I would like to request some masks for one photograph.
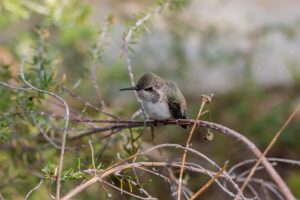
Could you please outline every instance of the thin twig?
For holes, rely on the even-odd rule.
[[[124,50],[125,52],[126,60],[129,76],[131,80],[131,85],[134,86],[136,85],[134,80],[134,76],[132,70],[130,55],[128,44],[129,43],[125,42]],[[146,118],[146,115],[142,102],[137,93],[138,92],[134,90],[134,92],[135,96],[141,107],[142,112],[145,118]]]
[[[293,165],[297,165],[300,166],[300,162],[299,160],[295,160],[280,158],[267,157],[266,159],[269,161],[274,162],[284,163]],[[229,174],[233,174],[234,171],[238,168],[242,166],[250,163],[257,162],[257,159],[248,159],[250,160],[245,160],[231,167],[231,168],[228,172]]]
[[[82,184],[76,187],[70,191],[67,195],[62,198],[61,199],[61,200],[65,200],[70,199],[79,193],[84,190],[91,185],[104,178],[110,175],[123,170],[132,168],[133,167],[137,168],[144,167],[156,167],[171,166],[171,164],[170,163],[160,162],[136,162],[134,163],[130,163],[114,167],[108,170],[106,170],[101,173],[99,173],[99,176],[94,177]],[[195,168],[191,168],[195,170],[197,169]],[[180,167],[178,164],[177,167]],[[185,166],[186,168],[188,167],[186,166]]]
[[[119,192],[124,193],[137,199],[148,200],[158,200],[157,198],[149,197],[142,197],[131,193],[124,190],[122,190],[118,187],[114,186],[114,185],[107,182],[108,181],[101,180],[101,182],[115,189],[121,191]]]
[[[91,140],[88,141],[91,151],[92,159],[92,164],[94,171],[94,176],[97,176],[95,162],[94,155],[94,151]]]
[[[173,147],[177,149],[181,149],[181,150],[185,151],[185,149],[187,149],[189,152],[194,154],[206,160],[207,161],[219,170],[221,170],[221,168],[219,165],[209,158],[204,154],[191,148],[186,148],[180,145],[178,144],[161,144],[156,146],[155,146],[148,149],[141,154],[141,155],[146,154],[156,149],[168,147]],[[228,173],[224,172],[224,176],[234,187],[237,191],[237,192],[241,192],[238,186],[229,175]],[[229,196],[234,196],[232,193],[228,192],[227,193],[231,195]],[[246,199],[243,195],[241,196],[245,199]],[[209,175],[211,175],[210,173]],[[181,166],[181,163],[180,164]]]
[[[102,109],[102,110],[100,109],[96,106],[89,102],[85,100],[81,97],[76,94],[69,89],[64,86],[61,86],[62,89],[66,92],[72,97],[83,103],[87,106],[97,111],[102,113],[107,116],[114,119],[118,119],[118,118],[110,113],[107,112],[106,109]]]
[[[39,130],[39,131],[42,135],[54,148],[59,149],[60,149],[60,146],[55,143],[47,134],[38,122],[37,122],[32,113],[30,113],[30,116],[32,120],[35,125]]]
[[[259,184],[264,186],[268,189],[277,197],[279,198],[277,199],[284,200],[284,198],[280,193],[279,191],[278,193],[278,188],[273,183],[269,182],[266,181],[262,179],[253,178],[249,181],[251,182]],[[239,180],[241,181],[245,181],[245,179],[241,179],[243,180]]]
[[[251,171],[251,169],[248,169],[244,171],[240,173],[238,173],[240,174],[236,176],[236,180],[241,180],[243,177],[245,180],[245,177],[247,174],[248,176]],[[256,171],[260,171],[266,169],[262,166],[260,166],[256,168]],[[276,165],[276,163],[270,163],[275,167]]]
[[[106,24],[105,24],[99,34],[97,38],[95,46],[92,51],[93,60],[91,64],[90,65],[90,75],[91,81],[101,105],[101,110],[105,112],[106,112],[107,109],[106,104],[102,95],[99,87],[96,80],[96,72],[95,65],[96,65],[98,60],[99,60],[103,57],[101,49],[102,50],[105,43],[105,38],[106,38],[108,34],[107,34],[111,26],[111,24],[107,18],[106,23]]]
[[[137,155],[130,156],[130,157],[120,161],[104,170],[99,171],[99,176],[93,178],[71,190],[63,199],[71,198],[85,189],[96,182],[108,176],[117,172],[131,168],[135,168],[150,167],[172,167],[170,166],[181,168],[181,163],[154,162],[145,162],[125,163],[130,159],[147,154],[157,149],[166,147],[170,147],[183,150],[183,152],[186,148],[180,145],[176,144],[162,144],[150,148],[142,152]],[[194,165],[189,166],[185,165],[185,168],[192,171],[206,174],[212,177],[215,173],[210,172],[206,169],[200,168]],[[189,148],[188,147],[188,151],[197,155],[205,159],[220,171],[221,169],[215,162],[210,159],[205,155],[193,149]],[[240,190],[237,185],[228,174],[224,171],[224,178],[231,182],[237,191],[240,192]],[[234,194],[222,187],[219,182],[216,181],[221,188],[228,194],[234,198]],[[243,199],[248,199],[246,198],[242,196]]]
[[[40,182],[37,184],[39,185],[37,185],[32,189],[29,191],[25,197],[25,200],[27,200],[32,193],[41,187],[41,186],[44,182],[44,179],[40,179]]]
[[[276,142],[283,131],[288,125],[295,116],[299,110],[300,108],[300,104],[299,104],[283,125],[279,130],[274,136],[269,144],[252,168],[249,174],[245,180],[241,188],[242,192],[243,191],[252,177],[255,173],[256,169],[259,165],[263,158],[265,158],[266,155],[272,147]],[[291,192],[288,187],[284,188],[281,188],[285,190],[284,195],[287,199],[291,200],[295,199],[295,198]],[[238,194],[235,199],[236,200],[240,197],[239,196]]]
[[[180,163],[178,164],[162,162],[137,162],[133,163],[128,163],[118,166],[111,168],[108,170],[100,170],[98,174],[100,174],[98,176],[94,177],[82,184],[78,186],[73,189],[60,200],[65,200],[70,199],[87,188],[95,183],[100,180],[101,181],[106,177],[110,176],[110,175],[127,169],[131,169],[134,167],[139,169],[143,169],[145,167],[176,167],[180,168],[181,167]],[[200,169],[196,167],[192,166],[185,165],[185,168],[192,171],[207,174],[211,176],[214,176],[210,174],[209,174],[207,170]],[[214,173],[215,176],[218,173]],[[224,174],[225,176],[225,171]]]
[[[249,188],[249,189],[255,197],[254,196],[254,200],[260,200],[261,199],[258,194],[254,188],[250,183],[249,185],[248,183],[247,188]]]
[[[214,183],[217,178],[224,172],[228,165],[228,162],[226,162],[220,171],[216,174],[204,185],[190,198],[190,200],[194,200],[200,196],[202,192],[203,192],[213,183]]]
[[[95,88],[97,96],[99,100],[101,105],[101,109],[104,111],[106,111],[106,105],[100,91],[100,89],[96,81],[95,68],[95,63],[92,63],[90,66],[90,74],[92,75],[90,75],[93,86]]]
[[[123,163],[131,159],[135,159],[137,156],[137,154],[136,154],[118,162],[99,173],[99,176],[95,177],[84,183],[83,184],[78,186],[68,193],[63,199],[69,199],[76,195],[77,194],[82,191],[89,186],[111,174],[117,171],[121,171],[122,169],[126,169],[134,167],[139,168],[139,167],[152,166],[150,167],[157,166],[153,162],[129,163],[121,165]],[[161,147],[169,146],[173,147],[171,146],[173,145],[157,145],[159,146],[153,147],[141,153],[137,153],[140,155],[143,155],[148,153],[152,151]],[[167,163],[163,162],[165,163],[160,163],[160,166],[166,166]],[[180,147],[182,147],[180,145],[174,144],[173,146]],[[213,161],[210,162],[214,163]],[[183,146],[182,149],[184,149]]]
[[[187,157],[187,148],[189,148],[192,137],[193,134],[197,125],[197,123],[194,123],[190,132],[188,138],[186,142],[186,147],[183,154],[182,159],[180,173],[178,183],[178,188],[177,199],[180,200],[181,198],[181,193],[182,181],[184,165]],[[198,114],[196,118],[196,121],[198,121],[201,115],[205,104],[209,102],[209,98],[206,97],[208,96],[202,96],[202,101]]]
[[[61,173],[63,166],[64,156],[66,140],[68,128],[70,112],[69,109],[69,107],[65,100],[56,94],[52,92],[46,90],[40,89],[34,86],[26,80],[24,72],[25,54],[24,56],[23,54],[22,59],[20,66],[20,74],[21,78],[25,84],[34,90],[47,94],[57,99],[64,104],[65,108],[64,123],[64,127],[62,139],[61,150],[60,159],[59,164],[57,181],[56,194],[56,199],[60,200],[59,199],[60,195],[61,182]]]
[[[24,88],[11,85],[4,82],[0,81],[0,85],[1,84],[11,89],[14,89],[22,91],[27,91],[32,89],[30,88]]]
[[[125,120],[121,121],[115,120],[94,120],[95,123],[110,123],[116,125],[112,125],[97,129],[89,130],[82,134],[69,139],[75,140],[88,135],[94,134],[98,132],[103,132],[109,130],[120,130],[128,128],[133,128],[149,126],[154,126],[177,125],[181,125],[192,126],[195,122],[199,127],[208,128],[224,134],[235,138],[242,143],[254,154],[256,158],[261,158],[262,153],[253,142],[248,139],[244,134],[240,133],[222,125],[211,122],[199,120],[197,121],[190,119],[180,119],[176,120],[156,121],[151,120],[141,121],[131,121]],[[285,193],[285,196],[290,196],[289,188],[279,175],[278,173],[270,163],[264,156],[261,161],[262,165],[263,165],[270,176],[277,185],[282,193]],[[91,122],[93,121],[88,121]]]
[[[133,26],[131,26],[125,35],[124,40],[124,49],[127,67],[129,76],[131,81],[131,85],[134,86],[136,85],[134,79],[130,56],[130,49],[129,45],[132,40],[134,33],[143,25],[147,22],[155,15],[159,13],[163,10],[169,7],[171,3],[174,0],[170,0],[161,4],[157,7],[151,11],[149,12],[141,18],[136,21]],[[145,118],[146,116],[146,114],[141,101],[136,91],[134,91],[135,96],[138,102],[139,102],[144,115]]]
[[[4,196],[1,194],[1,191],[0,194],[0,200],[5,200]]]

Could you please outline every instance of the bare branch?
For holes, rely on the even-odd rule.
[[[276,133],[271,141],[267,147],[259,158],[255,164],[252,168],[249,174],[243,184],[241,190],[244,190],[246,186],[255,172],[257,167],[258,167],[263,158],[265,158],[265,156],[276,142],[283,131],[288,125],[294,117],[299,110],[300,108],[300,103],[293,112],[285,122],[278,132]],[[282,191],[285,197],[286,198],[290,200],[296,199],[295,198],[291,192],[288,187],[282,187],[281,189],[285,190],[283,191]],[[236,200],[238,199],[239,195],[237,195],[235,199]]]
[[[1,191],[0,194],[0,200],[5,200],[4,196],[1,194]]]
[[[106,109],[100,109],[91,103],[85,100],[81,97],[77,95],[69,89],[64,86],[61,86],[62,89],[72,97],[83,103],[87,106],[97,111],[102,113],[107,116],[114,119],[118,119],[117,117],[107,112]]]
[[[1,84],[11,89],[14,89],[22,91],[27,91],[32,89],[30,88],[24,88],[11,85],[4,82],[0,81],[0,85]]]
[[[142,127],[149,126],[147,127],[154,126],[177,125],[181,125],[192,126],[195,122],[199,127],[208,128],[217,131],[224,134],[235,138],[239,141],[243,143],[255,156],[255,157],[260,158],[262,155],[261,151],[257,148],[255,144],[242,134],[222,125],[211,122],[199,120],[197,121],[190,119],[180,119],[176,120],[156,121],[151,120],[141,121],[114,120],[94,120],[93,123],[107,123],[114,124],[108,126],[97,129],[91,129],[80,135],[74,137],[69,139],[76,139],[99,132],[103,132],[109,130],[120,130],[128,128],[133,128]],[[278,173],[266,158],[263,156],[261,162],[264,167],[273,180],[278,186],[283,194],[285,193],[285,196],[290,196],[288,187],[282,179]],[[80,122],[86,122],[84,121],[77,121]],[[87,122],[92,122],[91,120]]]
[[[64,122],[64,127],[62,141],[61,148],[61,152],[59,164],[58,173],[57,183],[56,194],[56,199],[59,199],[60,193],[61,184],[60,181],[61,177],[61,173],[63,166],[64,156],[65,146],[67,134],[68,127],[70,114],[69,107],[65,100],[56,94],[52,92],[46,90],[40,89],[34,86],[26,80],[24,72],[25,54],[24,56],[23,54],[22,59],[20,66],[20,75],[23,82],[33,90],[44,93],[53,97],[57,99],[64,104],[65,109]]]
[[[162,144],[150,148],[138,154],[136,154],[118,162],[105,170],[101,170],[98,174],[98,176],[92,178],[86,182],[78,186],[72,190],[64,197],[61,199],[69,199],[84,190],[91,185],[104,178],[110,175],[123,170],[131,168],[131,169],[136,168],[140,169],[146,167],[171,167],[169,166],[177,167],[181,167],[181,163],[154,162],[146,162],[124,163],[132,158],[134,159],[139,156],[146,154],[154,150],[165,147],[171,147],[184,150],[185,152],[186,148],[180,145],[176,144]],[[188,151],[195,154],[203,158],[209,162],[220,171],[221,167],[219,166],[205,155],[191,148],[187,148],[187,152]],[[184,167],[189,170],[207,174],[212,177],[216,173],[209,172],[208,170],[194,166],[185,166]],[[228,181],[232,183],[235,189],[240,193],[238,186],[226,172],[223,172],[224,176]],[[234,197],[234,194],[225,190],[230,196]],[[248,199],[242,196],[243,199]]]
[[[157,200],[157,198],[149,197],[142,197],[131,193],[124,190],[121,190],[121,189],[117,187],[112,184],[108,183],[107,181],[101,180],[101,182],[117,190],[121,191],[121,193],[126,193],[128,195],[138,199],[147,200]]]
[[[132,40],[133,36],[134,33],[143,25],[147,22],[155,15],[159,13],[169,7],[172,1],[174,1],[175,0],[170,0],[161,4],[151,11],[149,12],[141,18],[137,20],[133,26],[131,26],[125,35],[124,40],[124,49],[127,67],[128,68],[128,72],[131,82],[131,86],[135,86],[134,76],[133,74],[130,56],[130,49],[129,45]],[[141,101],[136,91],[134,91],[135,96],[138,102],[139,102],[144,115],[145,118],[146,116],[146,115]]]
[[[101,49],[104,44],[104,40],[107,35],[107,33],[109,29],[109,23],[107,23],[103,28],[98,36],[95,47],[92,51],[94,61],[90,64],[90,76],[92,84],[96,92],[98,98],[100,102],[101,108],[102,111],[106,112],[107,108],[106,109],[106,104],[102,95],[99,87],[96,80],[96,71],[95,66],[97,62],[97,58],[99,57],[101,58],[102,56],[98,54],[101,54]]]
[[[37,185],[32,189],[29,191],[25,197],[25,200],[27,200],[32,193],[41,187],[41,186],[44,182],[44,179],[40,179],[40,182],[37,184],[39,185]]]
[[[184,151],[184,153],[182,157],[182,161],[181,166],[179,178],[178,185],[177,199],[179,200],[181,199],[181,195],[182,179],[184,166],[187,156],[187,148],[189,148],[192,137],[193,134],[197,125],[198,124],[194,123],[191,130],[190,131],[188,138],[186,142],[186,147]],[[205,104],[209,102],[208,100],[209,99],[204,96],[202,96],[202,101],[198,114],[196,118],[196,121],[198,121],[201,115]]]
[[[214,181],[215,183],[215,181],[225,170],[228,164],[228,162],[226,162],[220,171],[216,174],[204,185],[190,198],[190,200],[194,200],[198,197],[199,197],[201,193],[205,191]]]
[[[265,158],[269,161],[274,162],[286,163],[287,164],[296,165],[300,166],[300,161],[297,160],[293,160],[281,158],[276,158],[270,157],[272,158]],[[228,172],[229,174],[233,174],[234,171],[238,168],[244,165],[249,164],[255,162],[257,162],[257,159],[248,159],[250,160],[245,160],[231,167],[231,168]]]

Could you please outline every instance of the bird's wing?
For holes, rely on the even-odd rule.
[[[186,103],[184,97],[180,91],[174,83],[170,81],[167,81],[166,84],[167,84],[171,87],[167,87],[169,91],[168,92],[169,95],[167,95],[168,104],[172,114],[175,119],[182,119],[186,118]],[[183,102],[179,102],[181,98]]]

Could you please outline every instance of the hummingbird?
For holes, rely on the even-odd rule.
[[[185,98],[175,83],[167,80],[164,80],[160,77],[154,73],[149,72],[140,77],[136,85],[137,86],[125,88],[120,89],[120,91],[135,90],[140,98],[142,102],[143,107],[147,115],[152,119],[156,120],[179,119],[186,119],[186,110],[187,110]],[[186,125],[182,125],[183,128],[186,128]]]

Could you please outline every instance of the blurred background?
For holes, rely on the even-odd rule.
[[[267,146],[274,135],[300,101],[300,1],[292,0],[191,0],[182,1],[180,5],[155,16],[142,32],[135,37],[136,44],[130,45],[134,52],[130,55],[134,74],[136,80],[146,72],[152,71],[164,78],[175,82],[187,99],[189,117],[194,119],[200,106],[201,94],[215,93],[214,101],[205,108],[211,111],[204,119],[224,125],[245,134],[262,150]],[[144,13],[157,6],[159,2],[147,0],[142,1],[134,0],[84,0],[46,0],[42,1],[32,0],[0,0],[0,80],[21,86],[18,67],[24,51],[29,60],[25,68],[29,80],[37,86],[58,92],[66,99],[72,109],[72,117],[82,113],[94,119],[103,118],[102,114],[92,109],[85,109],[84,103],[63,92],[57,85],[63,85],[85,101],[97,106],[101,106],[90,78],[90,66],[94,65],[96,79],[108,111],[123,119],[129,119],[139,107],[133,93],[120,93],[119,89],[130,85],[123,49],[124,35],[130,26]],[[58,159],[58,151],[44,146],[34,149],[42,143],[35,139],[40,131],[28,121],[28,115],[12,117],[10,113],[22,113],[24,109],[62,114],[63,108],[56,105],[44,106],[49,100],[45,96],[32,93],[22,94],[8,89],[0,85],[1,138],[0,151],[0,192],[7,199],[23,199],[27,192],[38,183],[43,167],[50,161],[55,163]],[[247,158],[253,158],[250,152],[234,139],[215,133],[214,141],[205,141],[200,134],[195,134],[192,142],[194,148],[204,153],[220,165],[229,159],[231,165]],[[300,126],[298,114],[296,119],[286,128],[268,156],[300,160]],[[156,128],[156,143],[178,143],[184,145],[187,137],[187,131],[177,127],[169,127]],[[300,168],[278,164],[276,168],[298,198],[300,197]],[[110,163],[115,151],[124,151],[122,140],[125,136],[117,136],[108,143],[108,148],[98,161]],[[87,147],[82,150],[66,154],[66,167],[75,166],[79,156],[88,166],[91,150]],[[185,177],[193,191],[197,190],[208,178],[190,174]],[[203,199],[227,199],[226,195],[213,185],[203,195]],[[162,186],[156,188],[149,183],[151,193],[161,199],[172,199],[164,196],[164,182],[154,179]],[[99,199],[97,195],[98,188],[92,188],[77,197],[79,199]],[[32,199],[48,198],[49,185],[41,188],[32,195]],[[138,145],[144,146],[143,142],[151,144],[150,132],[146,131]],[[180,160],[181,153],[169,151],[167,155],[169,160]],[[46,118],[40,117],[40,123],[49,131]],[[130,199],[115,192],[112,199]],[[104,146],[99,140],[95,145],[95,152]],[[39,69],[33,70],[32,64],[43,63]],[[258,176],[270,179],[263,171]],[[65,186],[67,192],[73,186]],[[97,142],[97,134],[92,138]],[[82,144],[87,144],[87,140],[82,140]],[[43,81],[35,77],[44,77]],[[55,121],[57,126],[63,123]],[[100,199],[106,199],[105,194]],[[30,170],[31,177],[27,177]],[[188,157],[193,161],[193,156]],[[242,171],[250,167],[246,166]]]

